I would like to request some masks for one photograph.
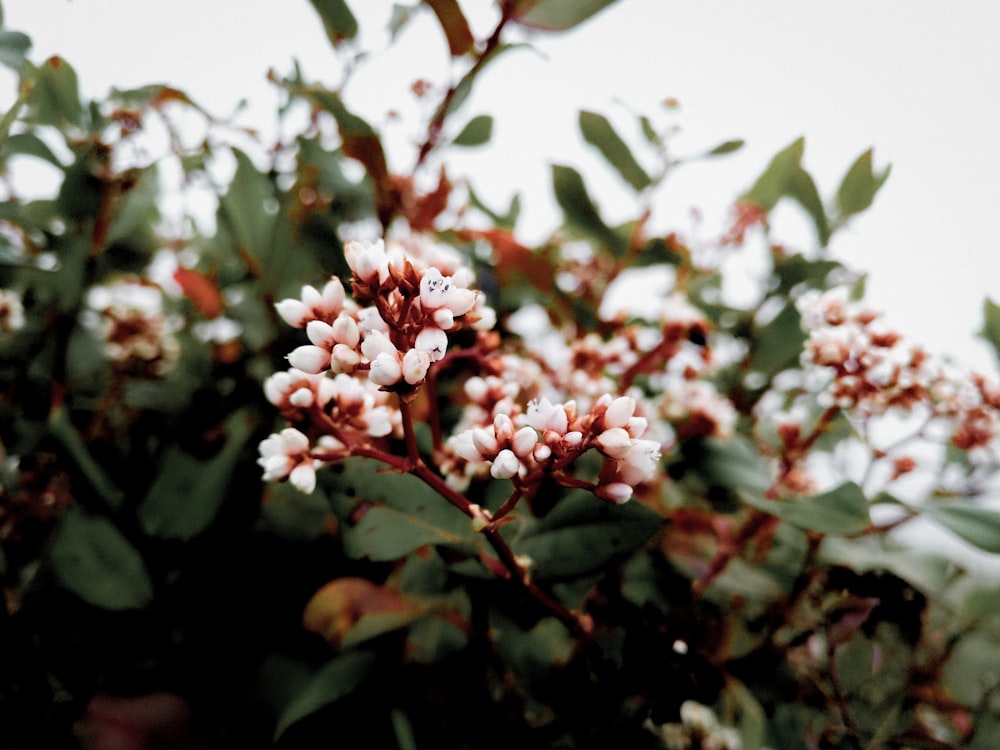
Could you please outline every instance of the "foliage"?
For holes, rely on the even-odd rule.
[[[431,111],[410,174],[391,162],[379,131],[352,111],[342,88],[328,89],[297,68],[272,79],[286,97],[280,113],[294,132],[269,150],[166,85],[112,91],[101,101],[83,101],[69,60],[31,61],[28,36],[0,28],[0,62],[20,73],[18,99],[0,122],[0,169],[28,159],[60,175],[53,196],[22,201],[11,179],[0,212],[0,580],[3,586],[0,745],[18,747],[314,747],[319,741],[368,747],[893,748],[990,748],[999,726],[997,583],[941,555],[902,543],[896,531],[924,523],[986,553],[1000,553],[1000,513],[983,503],[995,485],[1000,387],[990,376],[967,372],[905,340],[863,304],[863,277],[839,263],[830,249],[842,227],[873,203],[889,172],[864,151],[827,196],[804,167],[805,140],[784,148],[734,204],[731,227],[719,238],[652,230],[651,196],[683,163],[650,115],[635,122],[645,141],[631,144],[601,112],[579,112],[580,134],[635,197],[635,219],[611,226],[580,170],[552,164],[552,188],[564,221],[537,247],[518,241],[519,198],[498,212],[447,170],[449,151],[488,143],[495,119],[462,109],[476,77],[505,49],[589,22],[609,2],[501,1],[491,34],[475,39],[458,1],[432,0],[394,13],[394,34],[418,11],[436,16],[457,75]],[[364,64],[356,20],[345,1],[311,2],[345,69]],[[753,305],[732,304],[723,291],[729,259],[763,247],[767,270]],[[800,206],[816,229],[816,246],[794,251],[773,238],[769,213],[786,199]],[[605,301],[634,271],[652,266],[672,279],[664,298],[611,310]],[[214,199],[216,220],[207,228],[190,215],[165,219],[165,198]],[[983,335],[1000,352],[1000,312],[986,300]],[[718,158],[743,146],[734,140],[704,151]],[[178,125],[184,117],[204,123],[197,139]],[[158,135],[162,152],[136,147]]]

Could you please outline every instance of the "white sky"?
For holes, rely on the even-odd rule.
[[[621,0],[572,33],[534,37],[535,50],[513,49],[489,67],[454,125],[480,112],[495,116],[494,144],[451,160],[455,177],[470,175],[478,193],[499,208],[517,191],[522,194],[524,240],[532,241],[556,226],[558,218],[549,186],[549,164],[568,163],[580,169],[608,220],[629,218],[628,193],[578,137],[577,109],[593,109],[611,118],[628,141],[639,142],[631,111],[680,128],[674,142],[677,154],[699,152],[730,138],[744,138],[748,145],[738,154],[678,170],[658,200],[652,228],[691,230],[691,208],[702,209],[709,224],[755,179],[774,153],[802,135],[806,140],[805,162],[824,197],[831,197],[845,169],[863,150],[874,146],[876,167],[892,164],[892,174],[870,211],[834,239],[833,252],[852,267],[869,272],[868,300],[911,338],[977,369],[996,369],[990,352],[976,337],[984,296],[1000,302],[1000,237],[995,227],[1000,197],[1000,7],[996,0],[964,0],[954,3],[907,0],[817,2]],[[3,0],[7,28],[25,31],[34,39],[33,61],[59,53],[76,68],[85,97],[101,97],[111,88],[157,83],[175,85],[214,113],[227,114],[244,97],[250,103],[241,121],[267,131],[273,126],[276,91],[264,80],[269,67],[284,74],[298,58],[307,77],[333,86],[341,79],[338,65],[309,2],[299,0]],[[348,103],[391,138],[391,167],[408,172],[420,105],[408,91],[409,82],[421,76],[443,87],[449,83],[442,35],[427,11],[403,33],[389,56],[362,68],[345,93]],[[381,49],[392,0],[348,0],[366,33],[361,45]],[[775,216],[779,238],[806,246],[812,240],[793,209]],[[491,0],[460,0],[478,34],[486,34],[493,13]],[[13,77],[0,77],[0,107],[7,110],[14,94]],[[672,115],[659,105],[667,96],[680,100],[681,108]],[[394,107],[404,115],[400,121],[386,118]]]

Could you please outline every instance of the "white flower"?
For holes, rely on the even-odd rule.
[[[380,283],[385,281],[389,275],[387,258],[383,240],[378,240],[370,243],[364,243],[356,241],[349,241],[344,248],[345,257],[354,274],[363,282],[369,283],[377,279]]]
[[[552,404],[546,397],[540,400],[534,399],[528,403],[525,418],[526,422],[540,432],[551,430],[561,435],[567,432],[568,426],[568,418],[564,406],[560,404]]]
[[[428,310],[436,310],[440,308],[446,308],[456,317],[466,314],[475,306],[477,294],[473,291],[457,285],[451,277],[443,276],[438,268],[430,267],[423,272],[420,284],[420,300],[424,308]]]
[[[381,331],[373,330],[366,335],[365,339],[361,343],[361,350],[365,357],[372,361],[376,360],[381,354],[386,354],[395,358],[399,355],[396,347],[392,342],[387,334]]]
[[[634,491],[632,486],[623,482],[616,482],[602,485],[596,488],[595,493],[600,498],[617,505],[625,503],[631,498]]]
[[[636,406],[635,400],[627,396],[623,396],[613,400],[608,406],[604,418],[604,422],[607,427],[612,428],[624,428],[628,424],[634,413]]]
[[[634,440],[626,455],[618,463],[618,476],[623,482],[635,486],[651,478],[657,470],[661,456],[659,444],[652,440]]]
[[[289,482],[303,493],[307,494],[311,494],[315,488],[316,484],[316,475],[315,466],[311,462],[307,463],[302,463],[295,467],[289,474]]]
[[[620,459],[625,458],[632,449],[633,444],[633,440],[627,431],[620,427],[613,427],[604,431],[597,437],[596,442],[600,450],[611,458]]]

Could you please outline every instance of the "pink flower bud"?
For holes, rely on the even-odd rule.
[[[332,346],[334,337],[333,329],[331,325],[321,320],[312,320],[306,326],[306,333],[308,338],[314,345],[329,348]]]
[[[633,487],[623,482],[617,482],[598,486],[595,490],[595,494],[600,498],[616,505],[622,504],[626,502],[632,497],[633,491]]]
[[[365,340],[361,342],[361,350],[365,357],[372,361],[376,360],[380,354],[387,354],[395,358],[398,352],[395,346],[386,334],[380,331],[374,330],[366,335]]]
[[[532,454],[535,461],[543,463],[551,457],[552,453],[551,447],[543,443],[537,443],[535,446]]]
[[[532,454],[538,442],[538,436],[536,431],[531,426],[525,426],[518,430],[514,435],[512,441],[512,448],[515,454],[521,458],[525,458]]]
[[[307,408],[313,405],[315,398],[313,391],[308,388],[299,388],[290,395],[288,400],[291,405],[302,408]]]
[[[624,428],[628,423],[634,412],[636,404],[633,398],[623,396],[613,400],[606,410],[604,417],[604,423],[609,428]]]
[[[492,428],[477,428],[472,431],[473,443],[478,451],[485,457],[488,457],[496,454],[499,448],[496,434]]]
[[[396,384],[402,377],[402,368],[397,356],[382,351],[371,363],[369,374],[369,379],[378,386],[390,386]]]
[[[275,308],[281,318],[289,325],[296,328],[300,328],[303,326],[310,314],[310,308],[300,300],[288,298],[275,303]]]
[[[354,318],[349,315],[341,313],[334,322],[332,326],[332,335],[335,341],[346,345],[352,348],[356,348],[360,341],[360,330],[357,323]]]
[[[354,348],[350,347],[345,344],[336,344],[333,349],[331,359],[331,368],[340,373],[352,372],[361,361],[361,357]]]
[[[504,413],[499,413],[495,416],[493,425],[495,434],[498,441],[505,442],[509,441],[513,438],[514,432],[514,424],[508,415]]]
[[[334,276],[325,284],[321,292],[322,302],[322,308],[332,314],[340,311],[344,304],[346,296],[344,286],[338,277]]]
[[[344,246],[345,257],[354,274],[363,282],[368,283],[375,281],[381,282],[388,278],[388,260],[385,253],[383,240],[379,240],[372,243],[363,243],[355,241],[350,241]]]
[[[609,457],[618,459],[626,457],[632,446],[632,439],[626,430],[620,427],[615,427],[606,430],[599,435],[595,441],[599,449]]]
[[[433,361],[438,361],[442,359],[446,352],[448,344],[447,334],[441,328],[431,327],[425,327],[417,336],[414,342],[414,348],[428,352]]]
[[[317,374],[329,369],[331,361],[331,352],[324,348],[312,345],[304,345],[298,347],[288,354],[287,358],[292,367],[310,374]]]
[[[404,355],[402,363],[402,374],[405,381],[411,385],[415,385],[423,381],[430,366],[432,357],[429,352],[416,349],[411,349]]]
[[[492,464],[490,472],[493,477],[498,479],[507,478],[511,478],[517,475],[521,467],[520,461],[514,453],[508,449],[504,449],[498,453]]]

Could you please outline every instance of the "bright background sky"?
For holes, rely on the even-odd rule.
[[[991,353],[976,337],[985,296],[1000,302],[1000,63],[1000,4],[994,0],[964,0],[954,3],[907,0],[817,2],[621,0],[569,34],[533,36],[534,49],[514,49],[489,66],[455,124],[481,112],[495,116],[494,143],[453,160],[454,176],[470,175],[478,193],[499,209],[518,191],[524,204],[523,240],[534,241],[555,227],[559,219],[549,186],[550,163],[572,164],[582,171],[608,221],[628,219],[634,209],[616,176],[583,144],[576,127],[577,109],[597,110],[612,119],[627,141],[639,142],[633,112],[680,128],[673,142],[677,155],[700,152],[734,137],[748,141],[741,153],[679,169],[658,199],[653,228],[691,230],[691,209],[701,209],[710,228],[778,151],[802,135],[806,140],[805,164],[825,198],[832,196],[846,167],[864,150],[874,146],[877,169],[891,163],[893,172],[871,210],[834,238],[833,253],[854,268],[869,272],[868,301],[911,338],[976,369],[996,369]],[[225,116],[244,98],[249,104],[239,120],[270,133],[278,94],[265,78],[269,67],[285,74],[298,58],[307,78],[335,86],[342,75],[311,5],[300,0],[4,0],[6,27],[26,32],[35,40],[31,58],[37,62],[58,53],[75,66],[84,96],[99,99],[111,88],[168,82],[210,110]],[[420,106],[408,89],[417,77],[445,87],[450,81],[442,35],[426,7],[384,58],[363,66],[344,94],[349,104],[393,140],[392,168],[409,171]],[[348,0],[362,26],[362,48],[384,49],[392,0]],[[774,216],[779,238],[806,248],[813,240],[794,209]],[[489,32],[494,13],[491,0],[460,0],[478,36]],[[0,105],[6,110],[14,94],[13,77],[0,78]],[[660,103],[676,98],[681,108],[669,113]],[[399,109],[402,119],[387,118],[389,109]]]

